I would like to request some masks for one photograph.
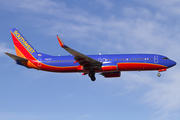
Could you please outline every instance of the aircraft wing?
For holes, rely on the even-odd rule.
[[[76,60],[74,63],[78,62],[78,63],[86,68],[90,67],[97,68],[101,68],[99,67],[103,64],[102,63],[94,59],[87,56],[72,49],[64,44],[58,35],[57,34],[57,38],[61,47],[65,49],[67,51],[74,56],[75,61]]]

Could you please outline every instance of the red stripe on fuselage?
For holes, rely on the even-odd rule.
[[[42,65],[40,68],[42,70],[53,72],[77,72],[81,71],[76,69],[78,69],[78,66],[74,66],[64,67],[59,67],[51,66],[43,64]]]
[[[102,66],[101,70],[104,71],[117,71],[117,66]]]
[[[142,70],[140,71],[147,70],[156,70],[168,68],[165,66],[156,64],[144,63],[118,63],[118,68],[115,66],[102,66],[102,69],[100,70],[95,70],[96,72],[111,71],[137,71]],[[39,68],[46,71],[59,72],[83,72],[83,70],[79,70],[78,67],[79,66],[59,67],[47,65],[42,63],[41,67]]]
[[[165,66],[156,64],[144,63],[118,63],[118,68],[115,66],[102,66],[102,68],[103,69],[99,70],[98,69],[94,71],[98,72],[111,71],[137,71],[142,70],[140,71],[147,70],[156,70],[168,68]],[[79,70],[78,67],[78,66],[63,67],[59,67],[51,66],[44,64],[42,64],[41,69],[43,70],[55,72],[83,72],[83,70]]]
[[[168,68],[167,66],[159,65],[159,64],[145,63],[118,63],[117,67],[118,65],[118,70],[121,71],[131,71],[146,70],[156,70]]]

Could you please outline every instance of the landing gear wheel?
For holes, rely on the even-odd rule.
[[[159,77],[162,75],[159,73],[156,75]]]
[[[88,74],[92,81],[95,81],[96,80],[95,75],[96,74],[92,71],[90,71],[89,74]]]
[[[93,81],[97,80],[96,79],[95,76],[92,76],[91,79]]]

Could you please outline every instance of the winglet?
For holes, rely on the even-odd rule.
[[[59,36],[57,34],[57,38],[59,42],[60,46],[64,48],[65,47],[67,47],[63,42]]]

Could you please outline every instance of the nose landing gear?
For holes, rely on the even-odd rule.
[[[162,72],[166,71],[166,67],[165,69],[159,69],[158,72],[157,76],[160,77],[161,76],[160,72]]]
[[[157,76],[160,77],[162,75],[158,72]]]

